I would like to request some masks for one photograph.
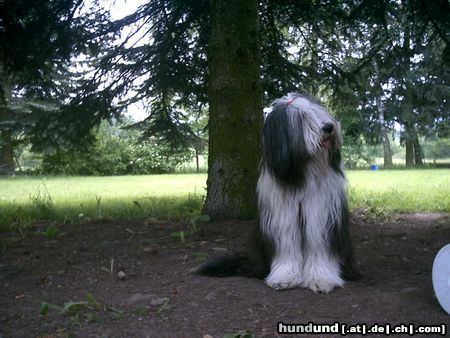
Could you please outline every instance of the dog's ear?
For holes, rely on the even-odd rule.
[[[264,122],[262,146],[263,148],[263,158],[270,172],[283,184],[293,184],[298,185],[303,183],[305,174],[304,170],[308,157],[305,145],[302,122],[300,116],[296,116],[297,112],[293,111],[287,112],[287,104],[280,104],[275,106]]]

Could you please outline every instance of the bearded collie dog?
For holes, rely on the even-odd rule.
[[[336,287],[342,287],[345,280],[355,280],[360,277],[354,268],[352,248],[349,231],[349,215],[346,192],[346,183],[339,149],[342,142],[342,138],[340,125],[330,113],[314,99],[302,94],[292,93],[274,101],[271,111],[265,119],[262,136],[262,160],[257,188],[259,220],[255,225],[250,241],[247,253],[209,259],[193,271],[198,274],[221,277],[237,275],[265,279],[266,284],[276,290],[290,289],[299,287],[308,288],[315,292],[328,293]]]

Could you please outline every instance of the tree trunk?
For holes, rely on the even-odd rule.
[[[382,132],[383,151],[384,157],[384,168],[392,168],[393,164],[393,156],[388,133],[387,132],[385,128]]]
[[[393,163],[392,158],[392,152],[388,133],[385,122],[385,106],[382,100],[383,90],[381,81],[379,68],[375,59],[373,65],[375,74],[376,88],[376,101],[377,109],[379,117],[379,121],[381,133],[381,137],[383,146],[384,160],[384,167],[388,168],[392,167]]]
[[[414,160],[415,166],[423,166],[423,155],[421,146],[419,142],[419,138],[418,137],[417,132],[414,131],[413,143],[414,149]]]
[[[406,167],[410,167],[414,166],[414,146],[412,140],[408,138],[408,139],[405,140],[405,146],[406,150],[405,163]]]
[[[410,167],[414,166],[414,153],[413,132],[413,128],[410,124],[406,123],[405,126],[405,141],[404,139],[405,145],[406,154],[405,159],[405,163],[406,167]]]
[[[406,163],[405,163],[407,167],[418,166],[423,166],[423,154],[417,133],[414,125],[409,124],[411,123],[405,123],[405,136],[406,158]]]
[[[415,161],[414,154],[414,139],[416,135],[414,123],[413,91],[412,87],[414,84],[406,77],[404,78],[405,96],[405,100],[404,104],[409,116],[404,116],[407,122],[405,124],[405,143],[406,151],[405,164],[408,168],[414,166]],[[411,70],[411,61],[410,57],[411,53],[411,28],[409,24],[406,24],[404,30],[403,53],[403,61],[409,70]],[[402,0],[403,5],[406,9],[406,0]]]
[[[208,54],[209,78],[209,147],[207,193],[204,210],[212,219],[228,219],[233,218],[248,219],[256,216],[256,187],[260,157],[259,142],[263,119],[262,108],[262,93],[259,75],[258,25],[258,2],[254,0],[233,0],[227,1],[211,0],[211,29]]]
[[[10,175],[14,174],[15,170],[14,154],[13,150],[12,137],[12,130],[8,127],[3,127],[0,131],[0,175]],[[1,103],[0,108],[0,122],[4,121],[10,118],[10,113],[8,110],[8,105],[10,104],[11,96],[11,86],[5,80],[1,88],[3,91],[4,102]]]
[[[384,159],[384,167],[386,168],[390,168],[393,166],[392,153],[389,137],[385,124],[385,120],[384,113],[385,109],[384,104],[381,99],[381,97],[377,97],[376,102],[377,100],[377,108],[379,115],[379,120],[381,131],[381,135],[383,147]]]
[[[200,170],[199,165],[199,150],[198,152],[197,148],[195,148],[195,152],[196,166],[196,173],[199,173]]]
[[[1,134],[0,143],[1,147],[0,160],[0,175],[10,175],[14,174],[15,170],[15,166],[13,149],[12,142],[12,132],[9,130],[2,130]]]

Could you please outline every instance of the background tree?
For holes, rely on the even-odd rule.
[[[67,0],[36,1],[24,0],[6,0],[0,2],[0,86],[0,131],[2,136],[0,166],[5,169],[3,173],[14,173],[13,152],[14,138],[20,135],[21,140],[29,140],[37,149],[46,150],[64,145],[68,146],[81,141],[84,129],[82,122],[75,125],[70,122],[82,119],[74,118],[73,114],[80,113],[87,102],[74,100],[73,104],[69,105],[73,87],[77,80],[70,69],[74,57],[81,54],[96,54],[101,43],[100,37],[105,33],[103,26],[107,19],[106,13],[99,9],[97,0],[90,3],[97,10],[91,11],[83,5],[83,1]],[[100,123],[95,110],[91,109],[85,117],[89,131],[93,123]]]
[[[360,24],[362,36],[353,34],[352,47],[346,48],[343,66],[343,75],[330,80],[334,87],[332,104],[341,114],[345,130],[355,135],[362,135],[368,143],[384,143],[386,163],[390,166],[389,149],[385,132],[393,129],[395,122],[402,127],[402,141],[406,149],[406,165],[422,164],[422,154],[420,150],[419,135],[427,136],[427,131],[442,129],[441,122],[448,123],[449,106],[447,100],[449,85],[448,66],[445,61],[445,51],[448,45],[449,20],[443,20],[439,13],[447,13],[450,8],[448,2],[438,1],[426,4],[421,1],[405,1],[401,2],[387,1],[372,3],[365,1],[354,12],[368,15]],[[441,75],[435,74],[438,68]],[[359,116],[356,120],[351,116]]]
[[[11,119],[11,113],[7,108],[10,104],[12,97],[11,93],[10,84],[5,81],[1,84],[2,100],[0,106],[0,121],[3,126],[0,130],[0,175],[7,174],[13,174],[15,170],[15,164],[13,143],[12,128],[10,121]]]
[[[436,22],[431,20],[417,20],[417,13],[425,9],[416,2],[401,1],[398,5],[400,14],[392,24],[391,37],[394,41],[385,63],[387,76],[385,87],[386,107],[389,111],[390,119],[402,125],[401,139],[406,148],[406,166],[419,166],[423,164],[423,154],[419,140],[420,135],[427,137],[432,133],[440,128],[441,122],[448,123],[449,119],[449,106],[447,98],[449,93],[449,67],[445,63],[445,49],[448,44],[448,35],[440,34],[440,29]],[[426,10],[429,15],[437,12],[435,7],[431,6]],[[450,9],[448,4],[442,8]],[[447,32],[449,27],[447,22]]]

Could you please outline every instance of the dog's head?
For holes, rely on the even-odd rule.
[[[265,121],[263,131],[263,158],[268,168],[280,182],[288,184],[301,184],[304,178],[306,167],[311,161],[322,162],[326,165],[330,165],[335,170],[341,173],[339,148],[342,142],[340,125],[332,115],[316,101],[306,95],[291,93],[273,102],[271,111]]]

